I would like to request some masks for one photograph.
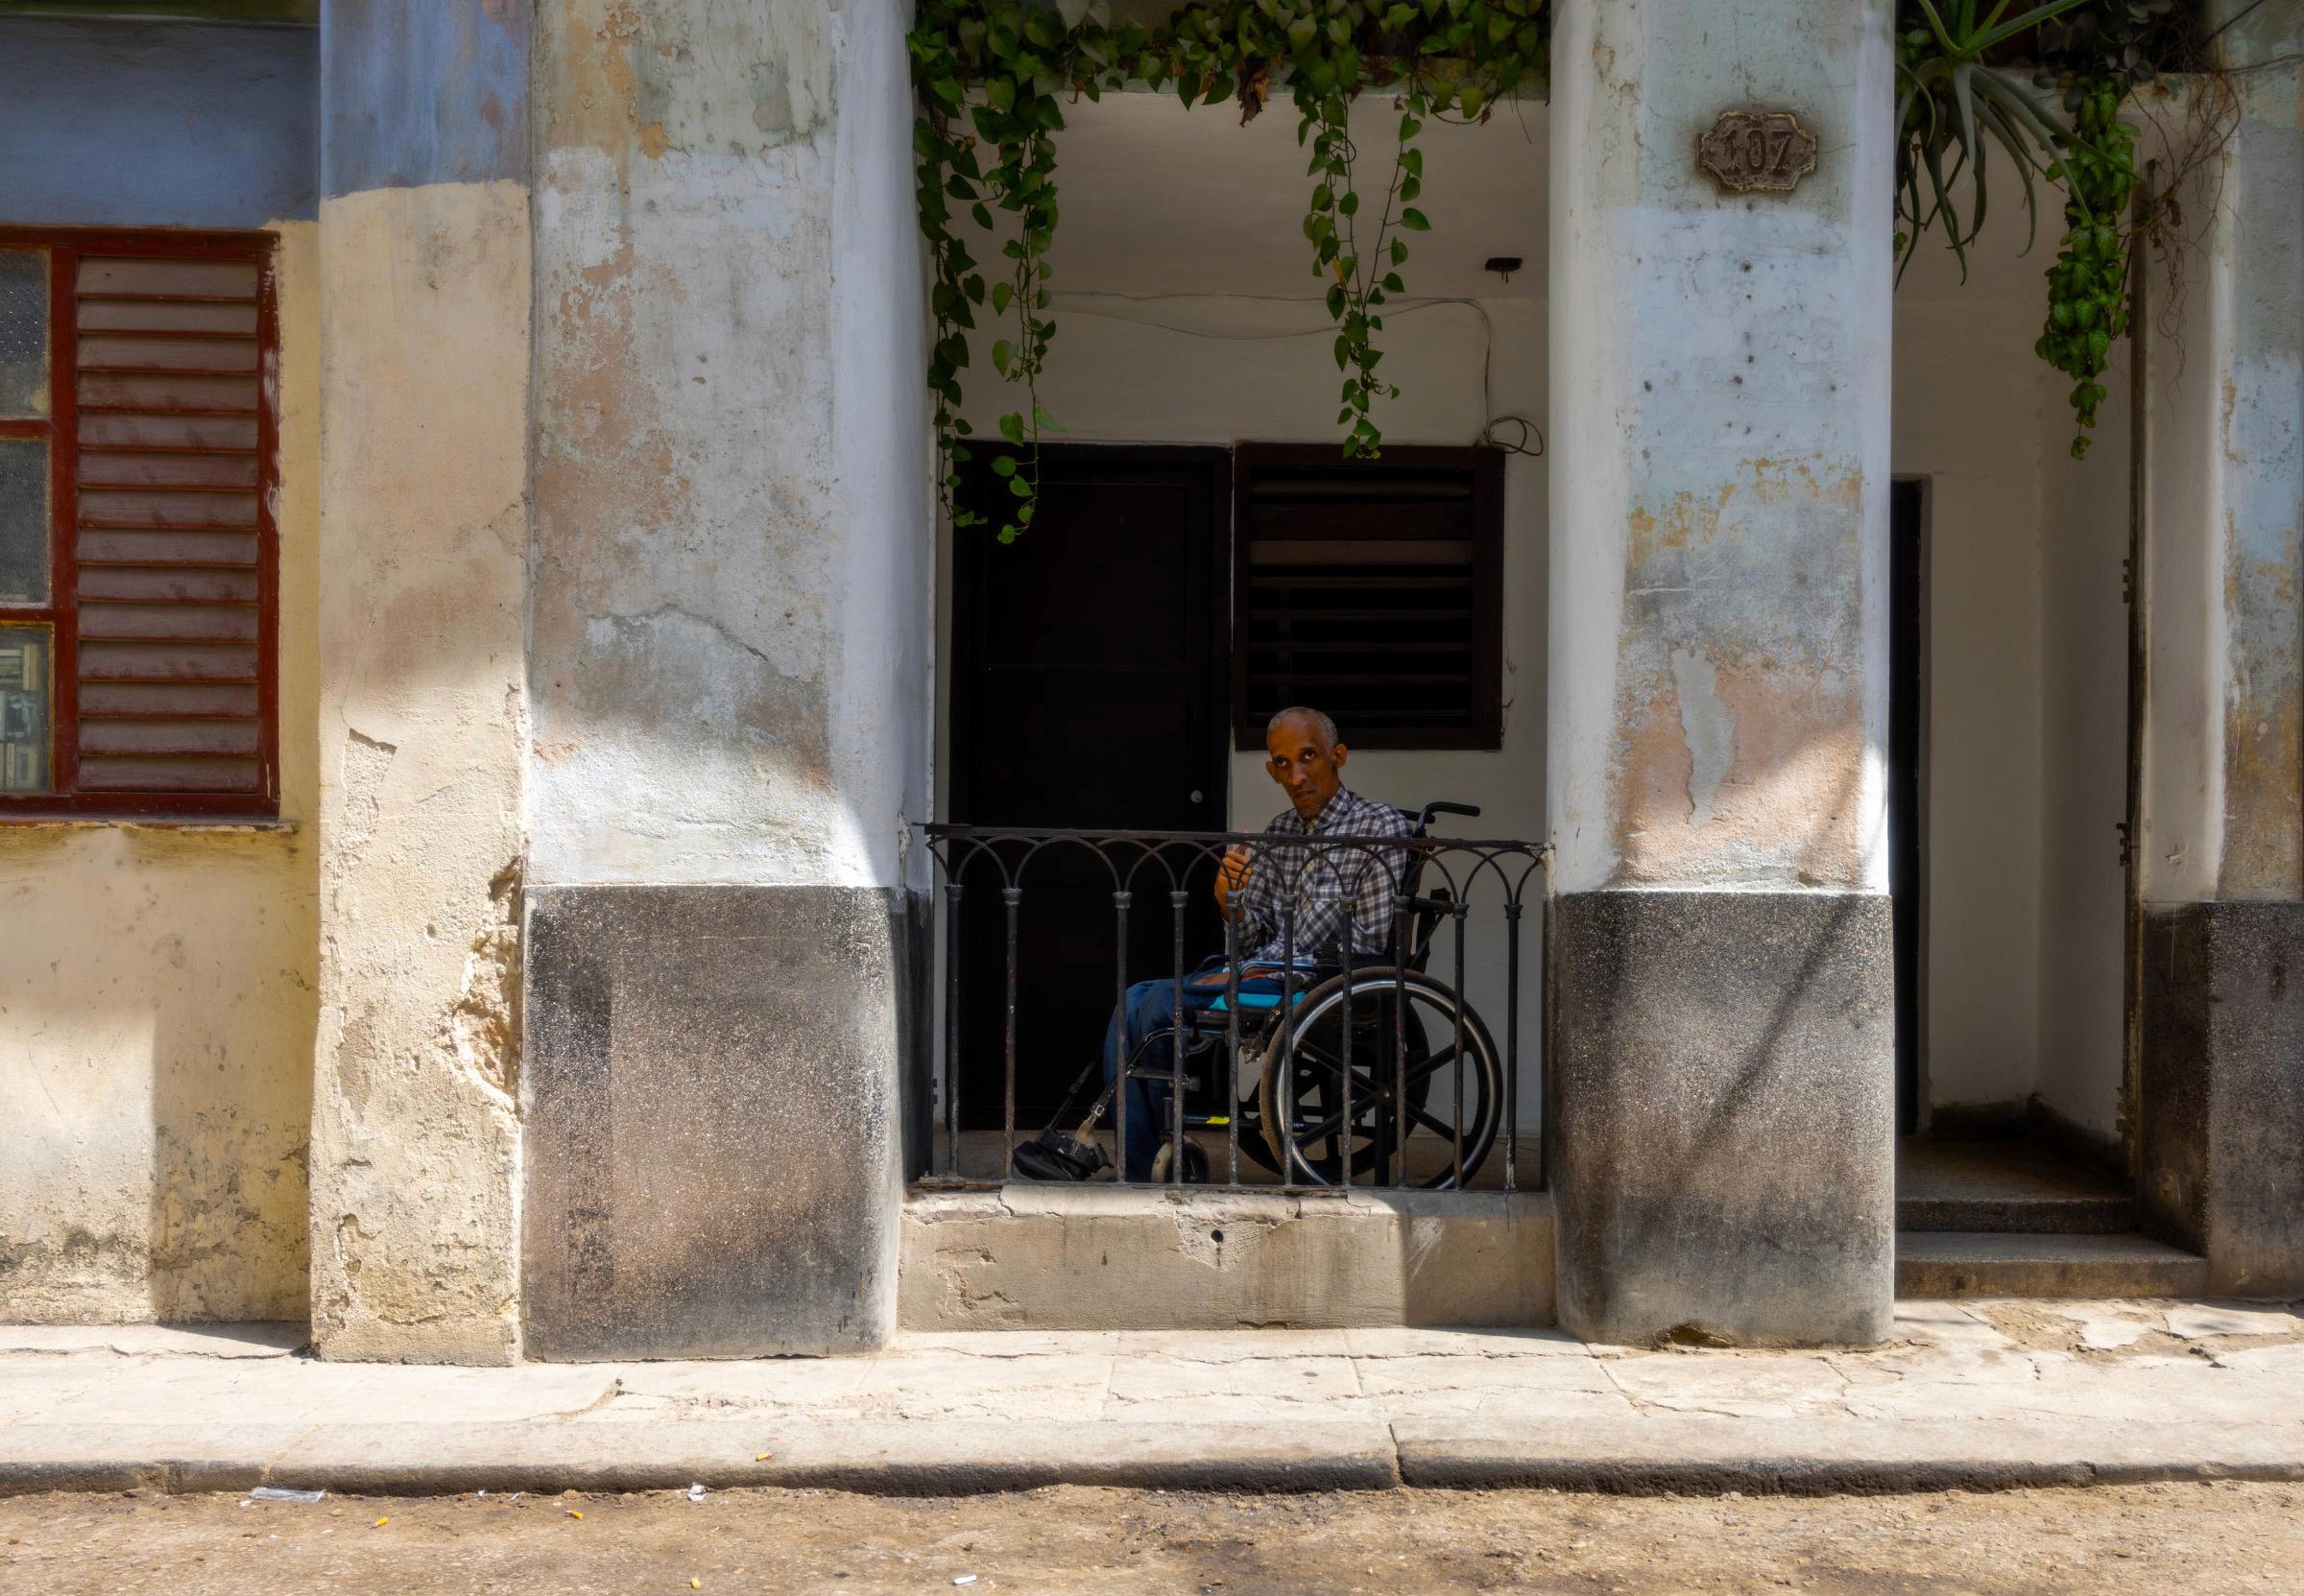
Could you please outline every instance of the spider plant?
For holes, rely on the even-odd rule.
[[[2046,174],[2062,131],[2044,103],[2020,84],[1985,64],[1984,58],[1998,46],[2083,4],[2088,0],[2050,0],[2009,15],[2016,1],[1906,0],[1898,41],[1898,145],[1896,177],[1899,274],[1928,228],[1941,226],[1966,277],[1966,248],[1981,233],[1988,210],[1987,155],[1994,143],[2007,153],[2023,183],[2028,222],[2036,235],[2035,174]],[[1953,190],[1963,174],[1969,179],[1965,211]]]

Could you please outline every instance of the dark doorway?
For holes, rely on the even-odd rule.
[[[1924,482],[1897,479],[1891,483],[1890,671],[1888,757],[1888,825],[1894,985],[1894,1033],[1898,1134],[1913,1135],[1919,1125],[1924,1027],[1926,878],[1924,791],[1927,708],[1927,579]]]
[[[954,534],[949,814],[960,823],[1103,829],[1223,830],[1227,810],[1230,465],[1224,449],[1044,446],[1040,502],[1033,526],[1011,545],[996,541],[996,495],[1010,492],[983,451],[964,478],[962,504],[983,506],[993,521]],[[1017,1084],[1019,1124],[1037,1128],[1099,1047],[1116,991],[1114,885],[1104,866],[1078,849],[1043,852],[1031,863],[1018,915],[1020,961]],[[1005,912],[997,871],[980,867],[965,874],[960,955],[963,1127],[997,1126],[1003,1121]],[[1172,921],[1164,879],[1137,893],[1130,913],[1130,978],[1164,975],[1172,965]],[[1203,871],[1191,881],[1187,935],[1189,955],[1214,947],[1221,933]]]

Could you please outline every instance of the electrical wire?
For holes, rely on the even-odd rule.
[[[1071,302],[1073,312],[1214,342],[1252,343],[1327,336],[1333,330],[1323,301],[1297,296],[1265,294],[1192,295],[1138,295],[1108,291],[1057,292],[1055,298]],[[1191,326],[1157,318],[1100,311],[1076,301],[1105,299],[1146,305],[1181,299],[1202,302],[1216,298],[1298,305],[1321,311],[1324,320],[1319,326],[1281,331],[1225,332]],[[1492,379],[1496,334],[1492,317],[1482,301],[1469,297],[1430,297],[1399,300],[1385,308],[1394,317],[1452,305],[1470,308],[1479,318],[1483,331],[1481,380],[1481,414],[1487,418],[1476,441],[1508,453],[1539,458],[1547,448],[1542,428],[1524,415],[1495,412]],[[1518,441],[1506,442],[1497,436],[1499,428],[1508,425],[1520,428]]]

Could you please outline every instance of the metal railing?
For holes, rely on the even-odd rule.
[[[1151,1181],[1291,1189],[1467,1188],[1500,1151],[1501,1190],[1523,1190],[1524,913],[1544,863],[1541,848],[1520,841],[1428,836],[1433,807],[1407,839],[928,825],[942,983],[935,1076],[940,1134],[923,1185],[982,1185],[1026,1177],[1092,1179],[1108,1164],[1124,1182],[1152,1136]],[[1220,907],[1212,886],[1229,853],[1273,874],[1259,921],[1236,887]],[[1387,924],[1324,906],[1357,896],[1382,906]],[[1140,997],[1132,1033],[1131,987],[1164,982]],[[1046,1106],[1059,1080],[1070,1085],[1055,1110]],[[1197,940],[1210,957],[1187,958]]]

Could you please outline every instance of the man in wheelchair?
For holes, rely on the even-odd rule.
[[[1242,956],[1237,974],[1240,1006],[1269,1009],[1278,1003],[1289,959],[1302,970],[1336,959],[1348,930],[1353,959],[1380,960],[1388,946],[1406,847],[1299,847],[1233,846],[1221,862],[1213,889],[1220,908],[1236,920]],[[1407,843],[1411,825],[1399,810],[1351,792],[1341,780],[1349,752],[1328,714],[1297,705],[1275,714],[1267,727],[1267,770],[1291,805],[1264,828],[1275,839],[1303,836]],[[1102,1053],[1102,1077],[1108,1091],[1127,1073],[1119,1098],[1128,1181],[1154,1179],[1155,1160],[1171,1122],[1167,1080],[1180,995],[1174,979],[1135,983],[1110,1020]],[[1100,1147],[1068,1136],[1045,1134],[1017,1149],[1018,1170],[1035,1179],[1085,1179],[1105,1162]],[[1188,1021],[1223,1001],[1234,974],[1219,953],[1185,979],[1180,998]]]

